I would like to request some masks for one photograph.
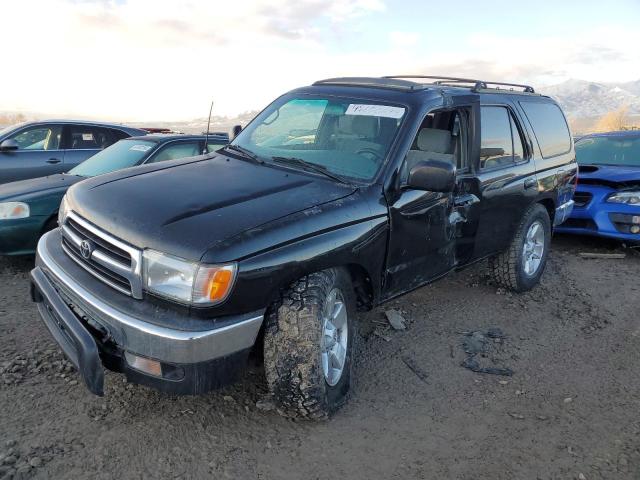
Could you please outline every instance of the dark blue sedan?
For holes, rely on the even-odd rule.
[[[0,184],[20,180],[66,172],[88,158],[119,140],[129,137],[146,134],[145,131],[116,124],[63,120],[46,120],[48,121],[28,122],[0,130]]]
[[[623,131],[588,135],[579,139],[575,144],[576,155],[579,166],[579,181],[574,197],[575,205],[570,218],[557,228],[557,232],[591,235],[618,239],[630,243],[640,243],[640,131]]]

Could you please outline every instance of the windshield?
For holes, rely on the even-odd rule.
[[[155,145],[155,142],[136,140],[121,140],[116,143],[94,155],[71,170],[69,174],[90,177],[91,177],[115,171],[120,169],[137,165],[147,156]]]
[[[340,177],[365,181],[373,179],[383,163],[405,113],[404,107],[386,105],[358,99],[332,97],[328,98],[290,98],[277,101],[260,114],[232,143],[248,150],[264,159],[296,158],[310,164],[319,165]]]
[[[607,165],[630,166],[640,167],[640,136],[629,137],[619,136],[588,137],[578,140],[575,145],[576,156],[578,164],[589,165]]]

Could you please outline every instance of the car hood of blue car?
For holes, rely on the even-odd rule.
[[[23,200],[29,200],[44,194],[49,194],[56,190],[62,190],[64,191],[74,184],[85,179],[84,177],[66,174],[57,174],[49,176],[12,182],[0,185],[0,201]]]
[[[612,186],[618,185],[623,186],[627,184],[632,185],[636,184],[640,185],[640,166],[636,167],[607,165],[581,165],[579,168],[579,183],[597,183],[598,181],[609,184]]]

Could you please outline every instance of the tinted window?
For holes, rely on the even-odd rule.
[[[109,129],[112,135],[115,139],[117,141],[122,139],[129,138],[131,135],[123,131],[115,129]]]
[[[586,137],[576,142],[575,146],[577,162],[583,165],[611,165],[640,166],[640,136],[636,137],[628,136],[612,136],[606,137]]]
[[[122,140],[99,152],[74,168],[68,173],[75,175],[90,177],[137,165],[141,163],[151,152],[156,143],[137,140]]]
[[[196,156],[200,154],[199,148],[200,142],[182,142],[171,144],[165,147],[149,161],[150,163],[184,158],[187,157]]]
[[[486,106],[481,108],[481,134],[480,167],[486,169],[490,169],[512,164],[514,162],[512,132],[510,115],[507,109],[503,107]]]
[[[67,147],[69,149],[103,149],[115,143],[116,139],[113,135],[110,129],[97,127],[77,125],[69,125],[68,129],[69,133]]]
[[[549,158],[570,151],[571,143],[570,133],[564,117],[559,107],[552,103],[524,102],[520,102],[533,128],[535,136],[542,153],[543,158]]]
[[[40,125],[25,129],[9,138],[14,139],[18,144],[20,150],[54,150],[59,149],[61,139],[62,127],[58,125]]]

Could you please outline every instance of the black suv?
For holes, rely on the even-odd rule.
[[[231,380],[254,348],[263,350],[267,382],[282,413],[320,419],[343,404],[350,387],[356,335],[356,309],[369,309],[486,257],[498,283],[519,292],[531,289],[539,280],[545,267],[553,226],[563,221],[571,211],[577,169],[571,135],[558,104],[525,86],[443,77],[331,78],[287,93],[268,106],[226,148],[193,159],[143,166],[89,179],[71,187],[60,207],[59,228],[42,237],[32,278],[32,296],[47,327],[75,365],[91,392],[103,394],[103,366],[124,373],[130,381],[177,393],[200,393]]]

